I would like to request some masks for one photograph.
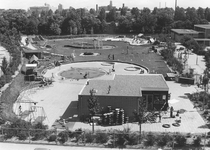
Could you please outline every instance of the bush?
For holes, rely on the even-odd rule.
[[[29,135],[27,131],[20,131],[17,135],[18,139],[21,140],[26,140]]]
[[[197,147],[199,147],[201,143],[201,137],[197,136],[199,137],[196,137],[193,141],[193,145]]]
[[[62,144],[63,144],[68,141],[68,137],[69,135],[67,131],[63,131],[59,133],[58,136],[58,141]]]
[[[57,135],[53,134],[52,136],[51,134],[47,140],[49,142],[54,142],[55,141],[56,143],[57,139]]]
[[[163,147],[163,146],[167,146],[169,143],[170,142],[173,140],[171,136],[167,134],[165,135],[161,135],[159,136],[157,141],[157,145]]]
[[[95,139],[96,139],[96,143],[98,143],[102,144],[107,142],[109,138],[107,137],[110,136],[106,133],[98,132],[96,132]]]
[[[40,122],[34,125],[33,126],[32,128],[36,130],[32,130],[30,133],[31,136],[33,136],[32,140],[40,140],[47,137],[48,136],[48,132],[45,130],[49,127],[45,125],[44,125]]]
[[[92,132],[86,132],[85,135],[85,142],[88,143],[93,143],[94,141],[94,134],[93,136]]]
[[[137,145],[139,140],[139,135],[135,133],[129,134],[129,135],[128,139],[127,137],[128,145]]]
[[[125,148],[127,144],[127,140],[125,138],[123,134],[118,134],[117,137],[116,141],[116,145],[120,148]]]
[[[148,134],[145,138],[144,145],[147,146],[153,146],[155,144],[156,138],[153,134]]]
[[[186,136],[181,135],[177,135],[175,138],[175,142],[176,142],[175,146],[180,147],[182,147],[186,145],[186,140],[188,140],[184,137]]]
[[[75,142],[78,142],[82,137],[81,136],[83,132],[82,129],[78,129],[73,132],[69,131],[68,134],[69,137],[71,138],[75,138]]]

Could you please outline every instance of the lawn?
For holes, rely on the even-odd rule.
[[[47,45],[55,45],[55,48],[48,51],[55,53],[62,54],[66,56],[70,56],[72,52],[75,52],[75,56],[76,56],[75,60],[76,62],[83,61],[91,61],[98,60],[111,61],[118,61],[137,64],[137,65],[141,65],[146,67],[149,69],[150,73],[154,73],[166,75],[166,73],[171,72],[164,61],[161,56],[156,53],[152,52],[148,52],[152,45],[140,46],[131,46],[127,43],[125,42],[121,42],[103,41],[103,45],[112,45],[116,46],[115,48],[111,49],[81,49],[66,47],[63,46],[65,45],[69,45],[73,42],[87,42],[92,43],[92,39],[88,38],[83,39],[79,38],[80,39],[58,40],[52,40],[48,41]],[[96,56],[79,56],[80,54],[86,52],[100,53],[100,55]],[[110,58],[112,59],[108,59],[108,55],[112,56]],[[129,50],[127,55],[127,46]],[[114,60],[113,59],[113,54],[114,56]]]

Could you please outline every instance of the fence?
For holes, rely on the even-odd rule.
[[[72,146],[76,145],[79,146],[93,146],[102,147],[117,148],[115,147],[124,148],[136,148],[136,149],[154,146],[157,147],[161,147],[161,148],[165,147],[169,149],[180,149],[184,150],[191,149],[191,150],[196,149],[198,150],[204,147],[210,146],[210,134],[206,133],[202,134],[193,134],[187,133],[189,134],[171,133],[157,133],[149,132],[151,133],[142,132],[140,137],[139,132],[132,132],[129,128],[122,131],[118,130],[113,130],[108,131],[98,130],[93,133],[90,131],[83,131],[80,129],[74,131],[54,129],[50,130],[36,129],[28,129],[12,128],[8,128],[2,127],[0,130],[0,141],[3,142],[29,143],[44,144],[48,144]]]

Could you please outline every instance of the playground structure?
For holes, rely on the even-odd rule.
[[[37,105],[38,102],[30,98],[29,95],[34,94],[37,90],[37,84],[34,83],[36,82],[31,82],[29,85],[22,90],[19,96],[14,104],[13,109],[14,113],[21,119],[33,123],[43,122],[47,117],[43,107]]]

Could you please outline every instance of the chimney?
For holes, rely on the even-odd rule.
[[[110,7],[112,7],[112,0],[110,2]]]
[[[175,0],[175,11],[177,7],[177,0]]]
[[[100,11],[98,9],[98,4],[96,4],[96,12]]]

